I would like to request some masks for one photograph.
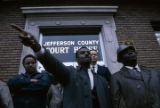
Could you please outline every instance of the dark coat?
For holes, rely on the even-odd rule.
[[[140,66],[141,72],[136,72],[133,70],[128,69],[125,67],[123,67],[120,71],[116,73],[112,76],[111,87],[114,108],[160,108],[160,83],[159,76],[157,71],[151,68],[143,67],[145,66]],[[119,104],[124,105],[123,107],[121,106],[119,106]],[[120,103],[120,101],[123,102],[125,103]]]
[[[39,60],[43,65],[47,71],[54,74],[62,85],[64,86],[63,103],[63,108],[92,108],[92,101],[91,92],[90,81],[88,75],[87,70],[80,68],[75,69],[74,67],[67,67],[65,66],[55,58],[47,51],[44,51],[46,52],[42,55],[39,55],[38,58]],[[96,84],[95,83],[99,102],[100,104],[100,108],[110,108],[110,101],[109,97],[108,84],[106,80],[100,76],[98,76]]]
[[[109,82],[110,82],[111,78],[111,74],[108,68],[107,67],[98,65],[98,68],[97,73],[103,77]]]
[[[46,94],[51,83],[51,81],[50,76],[46,73],[40,73],[36,72],[31,75],[30,76],[25,73],[26,74],[23,74],[17,75],[8,81],[8,85],[13,95],[14,108],[46,108]],[[38,81],[33,83],[30,82],[30,79],[37,79]]]

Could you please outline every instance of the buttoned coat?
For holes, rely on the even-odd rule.
[[[113,104],[114,108],[160,108],[160,84],[159,75],[157,71],[151,68],[143,67],[145,66],[140,66],[141,72],[136,72],[135,74],[135,71],[124,67],[118,72],[116,73],[112,76],[111,85],[112,96],[113,100]],[[121,102],[119,101],[124,102],[123,104],[119,103]],[[125,106],[119,106],[121,104]]]
[[[62,85],[63,85],[64,89],[63,100],[63,108],[92,108],[92,101],[91,92],[90,81],[88,75],[87,70],[86,70],[82,68],[78,68],[76,69],[72,67],[67,67],[65,66],[54,57],[47,51],[45,51],[45,53],[37,56],[40,62],[41,62],[47,71],[54,74]],[[108,84],[106,80],[100,76],[99,75],[95,84],[96,85],[96,89],[100,106],[100,108],[110,108],[110,101],[109,97]]]
[[[7,84],[1,81],[0,82],[0,108],[13,108],[13,104],[10,92],[8,88]]]

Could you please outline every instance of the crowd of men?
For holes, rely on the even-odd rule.
[[[4,83],[0,84],[0,108],[160,108],[160,73],[154,69],[143,66],[137,63],[137,54],[136,50],[134,46],[120,45],[117,51],[117,58],[118,62],[122,63],[123,67],[117,72],[112,75],[107,67],[98,65],[97,63],[98,57],[98,52],[95,50],[90,50],[85,46],[80,48],[76,53],[76,60],[79,65],[75,68],[71,66],[66,66],[49,53],[50,52],[40,45],[36,39],[29,33],[22,29],[13,23],[12,27],[20,32],[21,34],[19,37],[24,45],[30,47],[35,53],[36,57],[32,55],[26,55],[23,59],[23,65],[25,69],[25,73],[19,74],[12,78],[7,82],[8,86]],[[37,72],[36,67],[36,60],[40,61],[44,67],[46,71],[41,73]]]

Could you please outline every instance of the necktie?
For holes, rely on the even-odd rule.
[[[133,70],[134,73],[136,77],[142,78],[142,74],[139,70],[138,72],[138,69],[134,67]]]
[[[94,76],[95,73],[95,67],[93,65],[91,70]]]

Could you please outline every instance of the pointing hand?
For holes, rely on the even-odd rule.
[[[19,38],[20,38],[22,43],[26,46],[30,47],[36,52],[38,52],[41,48],[40,44],[38,42],[31,33],[29,33],[21,28],[17,25],[15,24],[11,24],[11,27],[20,32]]]

